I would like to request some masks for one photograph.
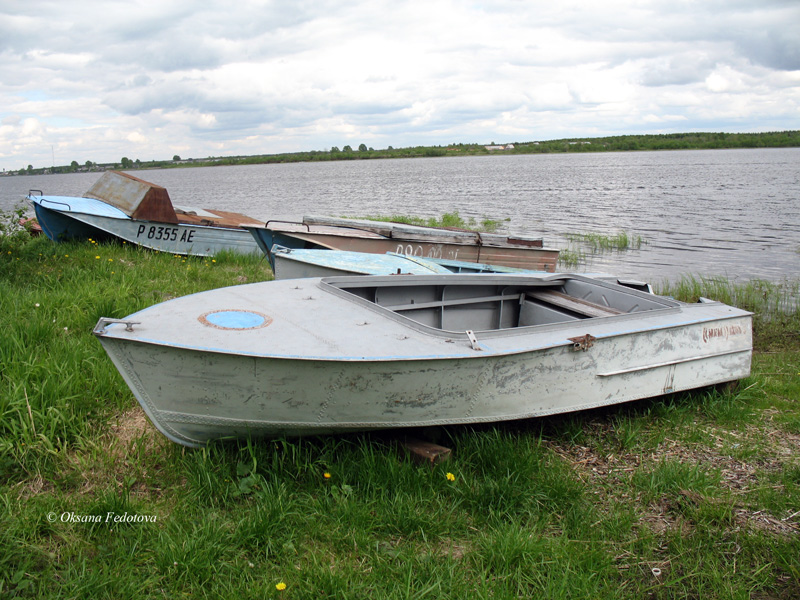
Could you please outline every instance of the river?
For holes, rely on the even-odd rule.
[[[175,204],[236,211],[261,219],[297,219],[308,213],[340,216],[401,215],[437,216],[456,211],[464,218],[501,220],[508,233],[543,236],[545,245],[585,254],[578,271],[605,271],[655,282],[687,275],[724,276],[734,280],[767,279],[775,281],[800,276],[800,148],[524,155],[373,160],[134,171],[135,176],[166,187]],[[98,172],[57,175],[0,177],[0,210],[9,210],[33,188],[54,195],[83,195],[100,176]],[[637,249],[594,253],[584,244],[574,241],[571,234],[592,233],[613,235],[623,231],[645,242]]]

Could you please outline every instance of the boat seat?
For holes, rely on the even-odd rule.
[[[585,300],[572,297],[566,294],[552,290],[543,290],[539,291],[527,291],[525,295],[536,300],[588,317],[603,317],[624,314],[622,311]]]

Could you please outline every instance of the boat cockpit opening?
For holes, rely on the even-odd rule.
[[[372,284],[365,278],[350,279],[346,282],[330,282],[337,288],[426,326],[449,331],[484,331],[533,326],[615,316],[676,307],[678,303],[669,299],[611,284],[606,284],[584,278],[561,278],[509,283],[493,281],[485,276],[478,276],[487,279],[464,282],[424,283],[400,282],[396,285]]]

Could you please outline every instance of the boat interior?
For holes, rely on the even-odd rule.
[[[677,307],[679,303],[670,299],[616,285],[575,276],[515,282],[486,275],[480,275],[466,279],[456,276],[445,283],[412,282],[399,275],[396,283],[377,282],[376,278],[349,278],[338,281],[331,279],[326,282],[343,291],[356,296],[426,326],[448,331],[487,331],[577,321],[587,319],[609,317]]]

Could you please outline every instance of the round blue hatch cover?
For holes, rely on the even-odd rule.
[[[220,329],[233,330],[245,330],[261,328],[268,326],[273,320],[268,316],[254,311],[234,310],[222,310],[220,311],[212,311],[202,315],[197,319],[204,325]]]

